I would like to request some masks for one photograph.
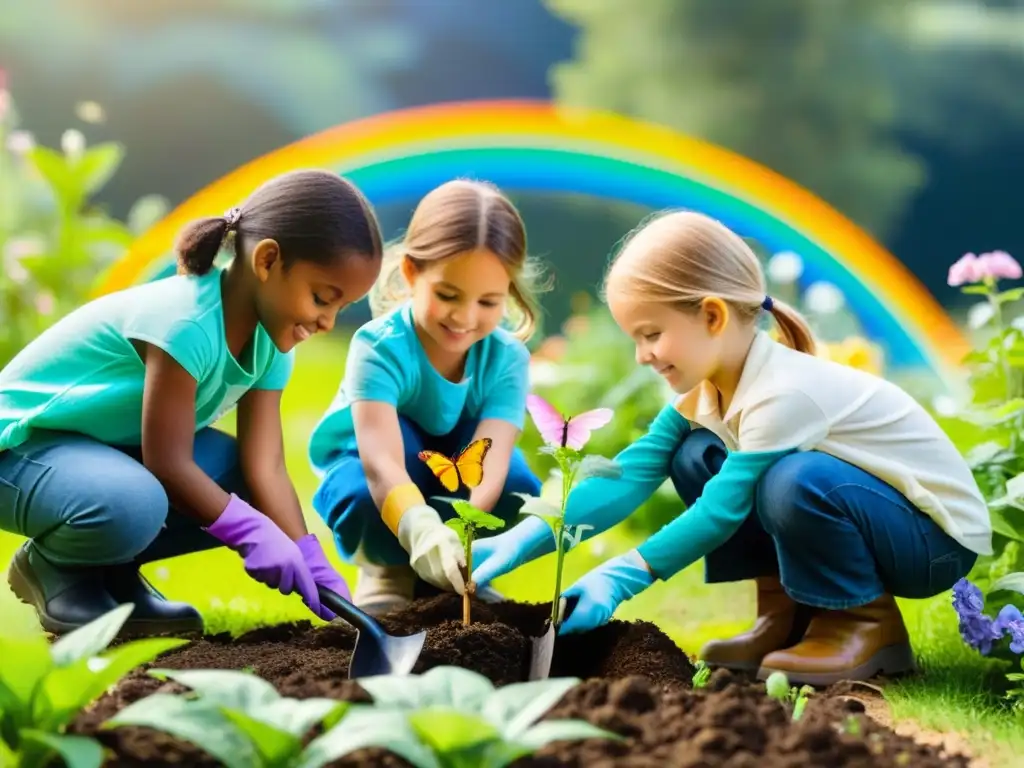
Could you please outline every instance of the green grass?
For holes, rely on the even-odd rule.
[[[926,601],[905,601],[901,604],[925,674],[889,686],[886,693],[897,720],[912,718],[928,729],[962,732],[975,750],[996,765],[1011,765],[1024,750],[1024,727],[1007,712],[997,695],[1003,671],[961,644],[948,593]],[[297,597],[285,597],[247,578],[237,555],[223,550],[184,556],[146,566],[145,573],[169,598],[189,601],[203,613],[209,632],[243,632],[253,627],[311,617]],[[622,607],[616,616],[626,619],[642,618],[655,621],[687,652],[695,655],[706,641],[745,630],[751,623],[755,604],[752,584],[704,585],[702,563],[697,563],[667,583],[659,583]],[[319,535],[335,565],[354,587],[355,570],[338,562],[328,532],[309,504],[317,482],[306,460],[306,438],[333,397],[340,380],[345,358],[344,344],[335,339],[314,339],[300,347],[294,377],[284,396],[285,436],[289,468],[303,503],[311,530]],[[511,598],[533,601],[550,599],[554,556],[535,561],[494,584]],[[564,579],[567,585],[599,562],[635,544],[622,529],[614,529],[567,555]],[[15,600],[4,579],[0,587],[0,609],[6,633],[35,631],[38,627],[33,611]],[[22,539],[0,532],[0,557],[5,564]],[[230,416],[221,426],[232,430]]]

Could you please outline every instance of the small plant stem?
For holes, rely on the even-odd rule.
[[[562,573],[565,553],[564,538],[564,531],[565,527],[564,518],[567,505],[567,501],[573,478],[572,474],[569,470],[569,462],[559,458],[562,472],[562,487],[561,514],[555,531],[556,545],[556,567],[554,597],[552,602],[551,625],[555,626],[558,621],[558,609],[560,600]]]
[[[472,565],[472,546],[474,530],[474,526],[467,524],[466,527],[465,547],[466,569],[466,579],[463,597],[463,626],[467,628],[470,624],[470,614],[471,608],[470,597],[475,588],[472,579],[473,566]]]

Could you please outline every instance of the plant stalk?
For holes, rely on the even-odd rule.
[[[470,596],[475,589],[472,579],[473,566],[472,563],[472,546],[474,530],[472,525],[467,524],[465,541],[466,577],[463,599],[463,626],[468,627],[471,621],[470,617],[471,609]]]
[[[562,488],[561,513],[555,533],[556,543],[556,569],[554,595],[552,603],[551,626],[556,626],[558,622],[558,611],[560,599],[563,565],[565,553],[564,538],[564,531],[565,527],[564,518],[567,505],[567,501],[573,478],[572,474],[569,470],[569,463],[560,457],[559,462],[562,472]]]

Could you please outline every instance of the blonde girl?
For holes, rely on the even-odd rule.
[[[688,510],[629,553],[600,565],[563,593],[568,614],[562,632],[584,631],[608,621],[619,604],[704,557],[707,582],[756,581],[758,617],[750,632],[705,646],[701,656],[710,664],[767,674],[782,670],[795,682],[815,685],[907,671],[914,665],[908,636],[894,597],[927,598],[946,590],[970,570],[978,555],[992,552],[988,511],[968,467],[949,439],[919,404],[894,384],[864,372],[816,357],[808,325],[795,310],[767,295],[761,266],[746,242],[719,222],[694,212],[674,212],[655,218],[630,237],[607,273],[606,301],[619,327],[635,341],[637,362],[657,370],[680,396],[659,413],[646,436],[618,455],[625,472],[619,480],[594,478],[581,483],[568,500],[567,523],[594,525],[593,536],[625,518],[670,476]],[[542,521],[529,521],[500,536],[481,542],[474,556],[476,581],[484,583],[549,549]],[[761,313],[769,313],[778,327],[780,342],[757,326]]]
[[[374,616],[407,605],[422,581],[439,589],[463,593],[465,558],[457,534],[443,523],[455,514],[448,503],[431,497],[466,496],[464,487],[449,491],[419,455],[425,449],[455,460],[465,448],[460,464],[469,472],[483,464],[483,479],[467,496],[475,506],[507,519],[515,516],[521,503],[512,492],[539,493],[540,484],[515,444],[523,424],[528,383],[529,353],[523,342],[532,334],[535,316],[531,287],[534,270],[527,257],[524,225],[515,207],[493,185],[457,179],[430,192],[417,206],[403,241],[390,252],[371,300],[375,317],[354,334],[340,391],[311,436],[310,460],[322,480],[313,504],[332,531],[341,557],[360,566],[354,602]]]

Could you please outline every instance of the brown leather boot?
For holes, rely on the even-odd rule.
[[[907,631],[895,600],[891,595],[884,595],[871,603],[854,608],[824,611],[813,618],[801,642],[792,647],[769,654],[763,660],[757,677],[765,680],[772,672],[782,671],[794,685],[826,686],[841,680],[866,680],[880,673],[891,675],[914,671],[915,662]]]
[[[722,667],[738,671],[757,671],[764,656],[779,649],[788,647],[799,641],[808,625],[809,614],[794,602],[786,593],[777,577],[760,577],[755,580],[757,585],[757,620],[749,631],[729,639],[711,641],[700,651],[700,657],[710,666]]]

